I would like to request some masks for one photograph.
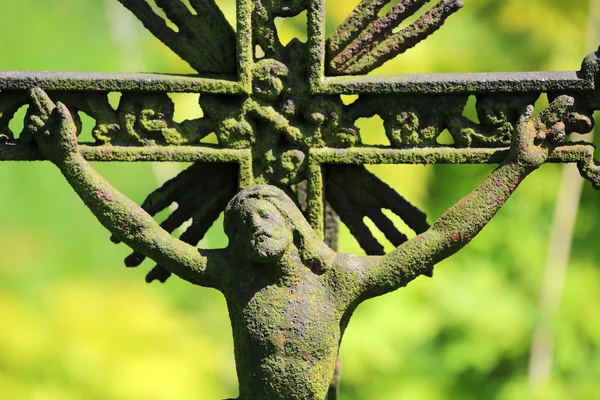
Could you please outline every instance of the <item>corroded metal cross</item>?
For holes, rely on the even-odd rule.
[[[50,160],[57,165],[80,196],[117,241],[123,241],[135,250],[125,264],[136,267],[148,256],[158,263],[146,279],[165,281],[172,272],[193,283],[222,290],[227,300],[233,327],[241,399],[323,399],[333,378],[339,344],[353,310],[364,300],[402,287],[421,274],[430,275],[435,264],[463,247],[482,229],[526,176],[544,163],[577,163],[582,176],[600,188],[600,169],[594,161],[592,144],[567,139],[571,133],[588,133],[593,127],[592,113],[600,108],[600,52],[587,56],[579,72],[552,72],[370,76],[366,74],[429,36],[464,5],[460,0],[440,0],[413,23],[398,31],[398,27],[429,0],[363,0],[329,38],[325,34],[324,0],[237,0],[237,26],[234,31],[212,0],[163,0],[155,2],[177,29],[172,29],[145,0],[119,0],[155,35],[199,73],[192,76],[149,74],[94,74],[0,71],[0,161]],[[487,179],[430,227],[424,214],[363,167],[367,164],[433,164],[437,163],[500,164]],[[151,194],[139,208],[101,179],[86,161],[183,161],[195,164]],[[308,42],[293,40],[284,46],[279,40],[275,19],[295,16],[306,11],[308,16]],[[224,209],[230,243],[226,250],[195,250],[195,246]],[[201,119],[173,122],[174,105],[167,93],[200,93]],[[363,146],[356,119],[380,115],[390,146]],[[334,250],[338,215],[370,257],[337,254]],[[79,113],[90,115],[97,123],[92,131],[94,143],[78,143]],[[24,131],[17,137],[7,128],[18,108],[29,103]],[[397,249],[388,255],[362,219],[369,217]],[[381,210],[390,209],[418,235],[409,241]],[[462,114],[470,94],[477,96],[477,123]],[[150,217],[174,203],[179,206],[159,227]],[[551,104],[534,117],[532,104],[545,92]],[[190,218],[192,223],[178,240],[168,235]],[[109,92],[122,93],[116,109],[107,101]],[[438,138],[447,129],[455,143],[440,144]],[[219,145],[208,145],[201,140],[215,132]],[[340,95],[359,95],[354,102],[345,105]]]

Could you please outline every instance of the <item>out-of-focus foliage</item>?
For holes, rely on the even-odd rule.
[[[234,397],[237,389],[231,336],[224,299],[215,291],[199,288],[174,279],[165,284],[145,285],[142,270],[125,270],[121,261],[128,249],[110,243],[108,234],[75,195],[54,166],[47,163],[1,163],[0,176],[0,398],[41,400],[88,399],[110,400],[209,399]],[[560,169],[547,165],[528,179],[494,220],[466,249],[437,267],[434,279],[420,278],[405,289],[365,303],[356,311],[342,345],[343,374],[342,399],[528,399],[527,364]],[[463,10],[448,20],[443,29],[422,44],[380,69],[376,73],[578,69],[584,55],[595,49],[585,45],[588,0],[467,0]],[[148,33],[115,0],[32,0],[25,2],[3,0],[0,15],[0,69],[189,72],[189,68]],[[585,186],[566,286],[558,319],[553,375],[543,399],[591,399],[600,394],[600,320],[596,317],[600,296],[600,250],[594,233],[600,219],[600,194]],[[426,209],[432,221],[477,184],[491,169],[484,167],[377,167],[372,169],[412,201]],[[181,165],[95,165],[106,178],[139,203],[160,181],[180,170]],[[348,14],[358,1],[327,0],[327,21],[329,32]],[[383,137],[381,121],[363,120],[364,142],[376,143]],[[305,16],[283,22],[286,37],[306,37]],[[181,119],[198,113],[197,96],[177,96]],[[224,246],[225,238],[219,227],[213,228],[203,246]],[[343,229],[341,251],[360,253],[358,246]],[[229,19],[235,18],[235,8],[230,2],[220,1]],[[600,44],[598,36],[591,45]]]

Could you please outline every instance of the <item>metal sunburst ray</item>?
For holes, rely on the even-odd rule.
[[[381,255],[385,254],[383,246],[376,238],[364,222],[364,217],[368,217],[396,248],[408,239],[381,210],[385,209],[389,210],[394,214],[400,217],[410,229],[419,234],[427,230],[430,226],[427,222],[426,214],[409,202],[388,185],[364,167],[359,165],[339,165],[331,164],[326,167],[325,172],[326,180],[325,189],[326,197],[329,203],[368,255]]]
[[[237,64],[235,32],[219,8],[213,0],[191,0],[190,4],[195,12],[193,14],[181,0],[155,0],[156,5],[161,8],[169,20],[179,28],[177,32],[169,27],[164,19],[154,12],[153,8],[147,0],[118,0],[142,22],[147,29],[199,73],[235,73]]]
[[[460,9],[463,5],[462,0],[441,0],[433,7],[422,15],[414,22],[405,28],[396,31],[400,24],[415,13],[430,0],[404,0],[393,6],[388,13],[380,17],[378,13],[393,0],[362,0],[358,6],[334,32],[327,40],[326,46],[328,73],[332,75],[356,75],[365,74],[382,65],[389,60],[415,46],[439,29],[448,17]]]
[[[237,193],[237,186],[238,165],[229,163],[198,163],[194,164],[153,192],[149,194],[142,204],[142,208],[152,216],[166,209],[176,202],[177,208],[161,223],[161,227],[170,233],[181,227],[187,221],[192,220],[191,225],[181,234],[180,239],[195,246],[204,236],[210,227],[219,216],[231,198]],[[168,279],[171,273],[158,264],[146,276],[147,283],[156,280],[164,282]],[[137,267],[144,261],[145,257],[137,252],[133,252],[124,260],[127,267]],[[119,242],[113,239],[114,243]]]

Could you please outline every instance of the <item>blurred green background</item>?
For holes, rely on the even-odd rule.
[[[600,247],[594,233],[600,218],[600,196],[586,183],[580,204],[575,199],[554,218],[562,167],[546,165],[527,180],[490,225],[462,252],[437,266],[434,279],[419,278],[407,288],[364,304],[356,311],[342,344],[342,399],[587,399],[600,398]],[[53,165],[47,163],[1,163],[0,172],[0,399],[46,400],[86,399],[113,400],[219,399],[238,395],[231,336],[224,299],[217,291],[195,287],[174,278],[164,285],[143,283],[149,261],[140,269],[125,269],[121,263],[129,249],[109,242],[109,235],[82,204]],[[599,46],[597,0],[465,0],[465,7],[429,40],[384,66],[378,73],[419,72],[457,72],[579,69],[582,58]],[[116,0],[31,0],[24,2],[2,0],[0,10],[0,69],[96,71],[152,71],[182,73],[191,70],[143,28]],[[462,166],[416,167],[379,166],[371,169],[428,213],[432,221],[481,181],[491,168]],[[94,164],[109,181],[139,203],[164,180],[176,174],[184,165]],[[547,266],[548,251],[572,240],[573,250],[566,273],[549,274],[549,291],[558,305],[557,313],[540,311],[539,298]],[[535,329],[541,321],[555,339],[554,346],[545,346],[536,361],[550,372],[535,385],[528,380],[530,350]],[[330,33],[359,1],[327,0],[327,22]],[[567,210],[580,209],[572,238],[550,238],[553,221],[563,220]],[[284,40],[306,37],[305,15],[281,22]],[[359,120],[365,143],[379,143],[384,137],[380,120]],[[197,96],[177,95],[178,119],[198,116]],[[201,246],[222,246],[227,242],[221,228],[215,225]],[[356,242],[342,229],[341,251],[361,253]],[[232,21],[236,10],[230,1],[218,2]]]

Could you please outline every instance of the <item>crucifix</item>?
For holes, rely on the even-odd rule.
[[[237,29],[232,29],[213,0],[172,1],[156,0],[156,4],[178,29],[171,28],[146,0],[118,0],[141,20],[145,27],[197,71],[197,75],[139,74],[92,74],[0,71],[0,161],[48,160],[56,165],[90,210],[112,234],[114,242],[124,242],[135,251],[124,262],[135,267],[148,257],[158,264],[147,274],[147,281],[165,281],[173,274],[194,284],[219,289],[226,298],[232,325],[241,399],[321,399],[335,396],[337,355],[342,336],[355,308],[364,300],[396,290],[421,275],[432,276],[434,265],[464,247],[491,219],[525,177],[545,163],[576,163],[583,177],[600,187],[600,174],[591,144],[577,141],[575,134],[589,132],[593,126],[592,112],[599,109],[599,52],[586,57],[579,71],[515,73],[370,76],[366,74],[427,38],[464,4],[458,0],[440,0],[406,28],[396,29],[428,0],[364,0],[328,38],[324,33],[324,0],[264,1],[237,0]],[[498,164],[497,168],[477,187],[430,226],[424,214],[365,168],[367,164],[437,164]],[[195,164],[149,195],[140,207],[118,192],[89,165],[87,161],[183,161]],[[174,105],[166,93],[199,93],[204,117],[179,123],[173,122]],[[294,40],[283,46],[274,19],[294,16],[308,12],[308,42]],[[362,145],[356,120],[376,115],[382,118],[390,146]],[[223,210],[229,243],[226,249],[199,249],[195,247]],[[337,220],[343,221],[369,256],[336,253]],[[80,112],[94,118],[93,144],[78,143],[77,137],[81,130]],[[8,126],[17,109],[29,103],[23,132],[15,136]],[[363,220],[367,216],[397,249],[387,254]],[[385,208],[402,219],[417,236],[409,240],[383,212]],[[469,95],[476,95],[479,123],[462,116]],[[151,217],[174,203],[179,206],[160,226]],[[547,93],[551,104],[536,115],[532,106],[542,93]],[[169,234],[189,220],[193,222],[177,240]],[[437,139],[447,129],[455,143],[443,146]],[[122,94],[117,108],[110,105],[107,95],[114,91]],[[199,141],[215,132],[219,145],[206,145]],[[340,95],[359,95],[352,104],[343,104]]]

